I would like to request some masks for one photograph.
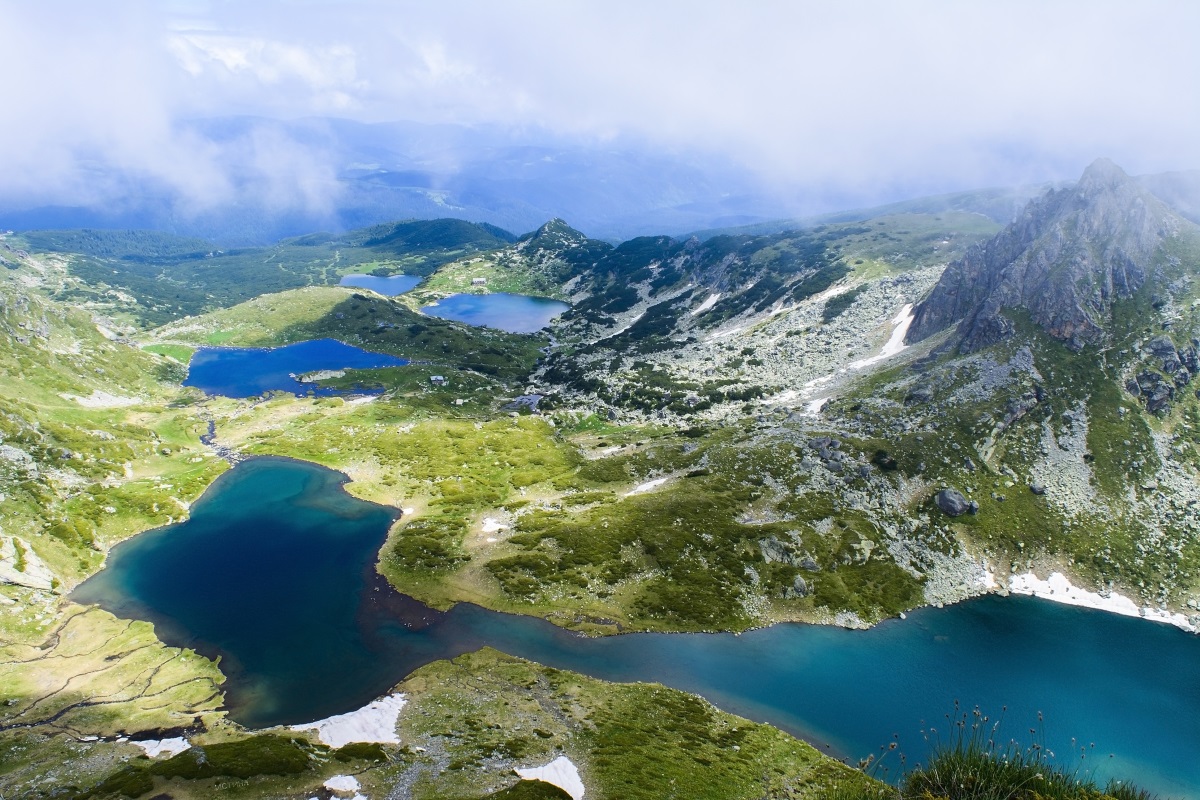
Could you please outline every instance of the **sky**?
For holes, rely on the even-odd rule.
[[[230,198],[241,173],[259,174],[280,198],[319,204],[319,188],[339,167],[315,146],[267,132],[232,144],[203,137],[186,120],[234,115],[287,119],[321,116],[372,122],[401,120],[474,126],[603,147],[615,142],[733,163],[783,194],[817,191],[852,196],[971,188],[1073,178],[1095,157],[1108,155],[1133,174],[1200,167],[1200,111],[1195,82],[1200,73],[1200,4],[1190,0],[945,2],[932,0],[792,2],[556,0],[402,2],[395,0],[112,0],[0,0],[0,110],[0,196],[40,202],[69,196],[99,202],[139,182],[154,182],[199,209]]]

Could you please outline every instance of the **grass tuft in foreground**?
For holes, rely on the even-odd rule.
[[[946,716],[953,728],[949,741],[936,748],[927,765],[919,765],[903,775],[897,787],[874,785],[840,787],[827,796],[830,800],[1022,800],[1156,800],[1157,796],[1129,784],[1112,781],[1101,789],[1081,763],[1073,768],[1058,762],[1038,737],[1038,729],[1030,728],[1031,743],[1024,747],[1014,740],[1002,741],[999,736],[1000,721],[991,719],[976,708],[971,711]],[[870,759],[860,766],[869,771],[880,769],[882,759]]]

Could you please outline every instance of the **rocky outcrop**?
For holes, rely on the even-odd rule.
[[[1162,335],[1152,339],[1142,347],[1143,356],[1149,360],[1149,366],[1143,368],[1127,381],[1125,387],[1128,392],[1141,400],[1151,414],[1161,415],[1167,412],[1178,391],[1187,386],[1200,371],[1200,340],[1193,339],[1184,349],[1178,350],[1170,337]]]
[[[52,590],[56,585],[53,573],[37,555],[28,542],[16,537],[0,536],[0,584],[11,584],[41,590]]]
[[[938,492],[935,496],[935,503],[942,512],[950,516],[955,517],[968,513],[976,513],[979,507],[977,503],[967,501],[964,495],[955,488],[946,488]]]
[[[1002,313],[1005,309],[1025,308],[1035,323],[1076,350],[1102,339],[1113,301],[1131,296],[1146,282],[1154,254],[1166,238],[1188,224],[1106,158],[1101,159],[1090,165],[1074,188],[1051,191],[1029,204],[1021,216],[991,240],[972,247],[962,259],[949,265],[930,295],[916,307],[906,341],[917,342],[958,323],[957,338],[960,352],[971,352],[998,342],[1013,333],[1013,322]]]
[[[787,546],[774,537],[759,539],[760,549],[763,559],[768,564],[774,562],[789,565],[795,565],[796,561],[795,557]]]
[[[797,575],[793,580],[792,585],[784,588],[783,595],[786,598],[802,598],[808,595],[811,590],[807,581],[801,576]]]

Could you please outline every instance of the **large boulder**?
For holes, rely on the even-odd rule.
[[[791,565],[794,565],[796,561],[795,557],[787,546],[774,537],[764,538],[759,541],[761,554],[766,563],[770,563],[774,562]]]
[[[1152,339],[1145,345],[1144,349],[1151,354],[1160,359],[1175,358],[1177,354],[1175,346],[1172,340],[1165,335],[1161,335]]]
[[[783,588],[780,595],[785,599],[797,599],[805,597],[811,593],[812,589],[806,580],[800,576],[796,576],[791,584]]]
[[[925,404],[933,401],[935,395],[931,387],[923,384],[912,389],[906,396],[903,401],[905,406],[908,407]]]
[[[957,517],[972,511],[972,505],[961,492],[953,488],[948,488],[940,490],[935,497],[935,503],[942,512],[950,516]]]

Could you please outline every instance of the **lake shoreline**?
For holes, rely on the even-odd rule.
[[[988,708],[1006,704],[1022,721],[1042,707],[1066,728],[1106,742],[1136,776],[1142,759],[1158,760],[1143,743],[1146,735],[1121,732],[1140,723],[1127,709],[1086,703],[1087,694],[1070,693],[1115,637],[1140,642],[1110,664],[1108,680],[1118,682],[1149,709],[1185,706],[1195,667],[1149,670],[1138,654],[1150,648],[1178,654],[1169,663],[1186,663],[1196,644],[1172,632],[1035,598],[987,598],[920,609],[853,633],[827,619],[700,635],[640,631],[627,636],[583,634],[530,614],[496,611],[465,601],[442,613],[403,593],[377,571],[381,542],[403,510],[348,495],[355,469],[337,470],[288,456],[258,456],[223,482],[190,531],[159,538],[130,554],[118,546],[107,596],[93,590],[72,598],[107,597],[100,607],[153,610],[139,619],[164,619],[163,639],[218,660],[225,677],[223,711],[230,721],[257,730],[317,722],[388,731],[393,719],[352,713],[378,703],[418,669],[488,647],[524,660],[614,684],[656,683],[705,699],[719,709],[775,727],[826,752],[862,755],[897,730],[911,737],[955,697]],[[184,592],[181,581],[196,573],[216,577],[215,590],[200,594]],[[1185,730],[1171,735],[1190,747],[1193,736]],[[995,658],[997,646],[1012,657]]]

